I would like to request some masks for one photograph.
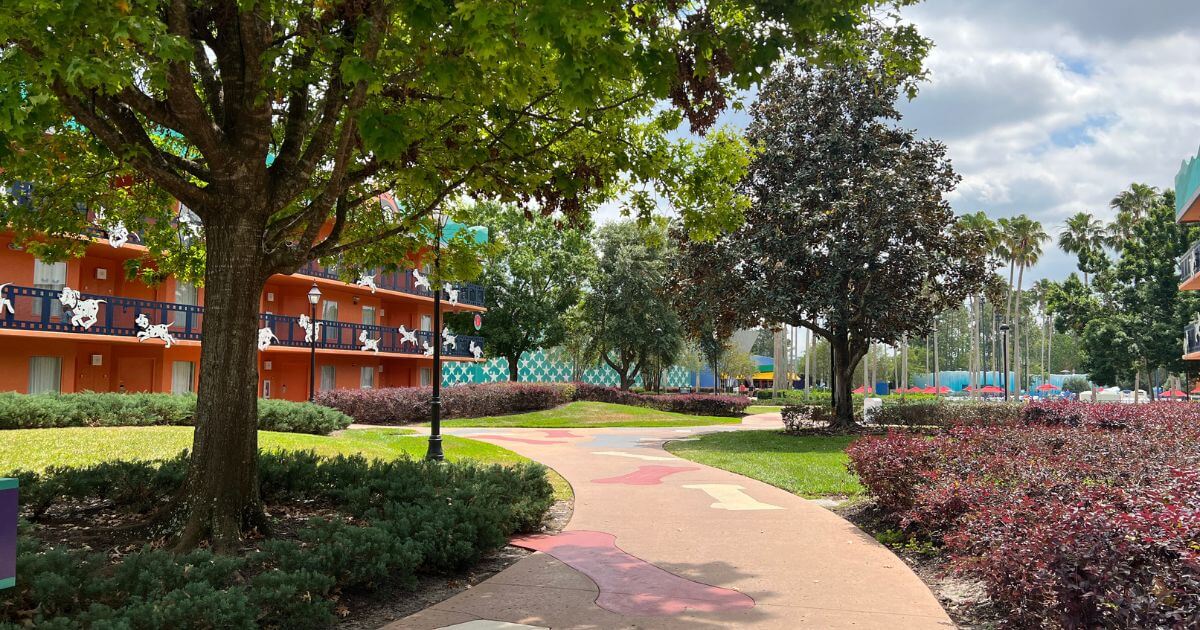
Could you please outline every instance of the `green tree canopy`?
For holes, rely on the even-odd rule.
[[[518,381],[518,361],[524,352],[544,347],[549,348],[563,342],[565,331],[565,314],[579,301],[595,264],[595,255],[589,240],[590,228],[565,226],[557,217],[535,216],[529,219],[520,208],[492,204],[475,209],[497,245],[484,259],[481,280],[487,291],[486,304],[488,310],[480,333],[485,336],[490,354],[508,359],[511,381]]]

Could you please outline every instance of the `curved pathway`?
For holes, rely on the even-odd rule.
[[[662,449],[662,443],[712,431],[779,427],[778,413],[747,417],[741,425],[694,428],[498,429],[457,429],[449,433],[496,443],[554,468],[570,482],[575,492],[574,514],[560,534],[519,538],[512,542],[537,551],[482,583],[421,612],[387,626],[387,630],[449,628],[468,630],[538,628],[953,628],[952,623],[928,588],[900,559],[857,528],[815,503],[756,480],[675,457]]]

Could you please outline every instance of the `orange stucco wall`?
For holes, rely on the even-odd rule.
[[[190,361],[197,365],[194,374],[198,377],[200,345],[186,341],[167,350],[157,339],[138,344],[135,339],[71,332],[27,331],[0,328],[0,391],[28,392],[31,356],[56,356],[62,359],[61,392],[88,391],[172,391],[173,362]],[[154,287],[125,277],[122,262],[141,253],[136,247],[112,248],[105,243],[92,243],[85,257],[67,261],[66,284],[88,294],[112,295],[173,303],[176,281],[172,278]],[[380,290],[373,294],[368,289],[318,278],[324,300],[338,303],[338,321],[362,323],[364,306],[376,309],[376,325],[420,329],[422,316],[433,316],[430,299]],[[317,380],[319,389],[321,366],[334,365],[337,388],[360,388],[362,367],[368,367],[375,373],[375,387],[418,386],[422,367],[431,367],[432,360],[422,357],[400,357],[348,351],[319,350],[317,354]],[[309,353],[303,349],[275,347],[259,354],[259,394],[264,396],[268,381],[271,398],[306,400],[309,386]],[[312,278],[277,276],[267,282],[261,301],[261,311],[293,317],[310,312],[306,296]],[[34,279],[34,259],[30,253],[10,246],[12,238],[0,234],[0,282],[32,287]],[[199,304],[203,304],[203,289],[199,290]],[[319,305],[317,318],[325,317]]]

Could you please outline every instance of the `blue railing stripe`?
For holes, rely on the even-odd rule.
[[[54,315],[55,306],[60,304],[58,291],[31,287],[9,285],[0,295],[12,302],[15,312],[7,310],[0,318],[0,327],[13,329],[80,333],[115,336],[135,336],[140,330],[134,320],[144,312],[153,324],[173,322],[170,332],[178,340],[201,341],[204,307],[96,294],[81,294],[81,300],[93,299],[104,300],[98,310],[96,323],[87,329],[70,323],[72,312],[64,308],[59,309],[60,315]],[[420,355],[424,352],[423,342],[433,344],[435,334],[428,331],[416,331],[417,343],[404,342],[397,328],[348,322],[317,320],[323,328],[316,345],[318,349],[361,350],[360,334],[366,330],[368,340],[378,339],[380,352]],[[272,344],[293,347],[309,347],[297,317],[260,313],[261,327],[270,326],[278,340]],[[458,335],[455,347],[443,346],[443,357],[472,357],[469,347],[472,341],[481,348],[484,340],[477,336]]]
[[[416,287],[413,279],[411,270],[383,272],[375,274],[377,288],[427,297],[432,297],[432,292],[426,289]],[[485,291],[482,286],[468,283],[457,285],[459,289],[459,302],[465,304],[476,306],[485,306]],[[296,272],[310,276],[342,281],[336,269],[323,267],[314,261],[310,261]],[[442,299],[446,299],[445,292]]]

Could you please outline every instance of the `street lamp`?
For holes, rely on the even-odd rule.
[[[1007,337],[1010,326],[1006,323],[1002,323],[999,328],[1003,336],[1003,375],[1002,375],[1004,391],[1004,400],[1008,402],[1008,392],[1009,388],[1008,377],[1009,372],[1008,359],[1008,339]]]
[[[316,306],[320,301],[322,294],[315,281],[306,295],[310,306],[310,319],[308,335],[310,340],[310,374],[309,401],[312,402],[315,398],[315,387],[316,371],[315,353],[317,341],[316,310]]]
[[[435,217],[436,231],[434,238],[434,247],[435,253],[433,279],[434,312],[433,319],[433,368],[431,410],[431,430],[426,457],[427,460],[443,462],[444,458],[440,421],[441,352],[442,345],[441,329],[441,296],[442,290],[440,274],[440,245],[443,228],[443,220],[440,213]]]

